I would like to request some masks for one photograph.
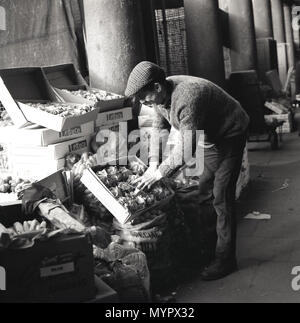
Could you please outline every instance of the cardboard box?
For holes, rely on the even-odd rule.
[[[164,200],[159,202],[154,203],[152,206],[142,209],[134,213],[130,213],[124,206],[120,204],[105,185],[96,174],[97,171],[101,170],[106,166],[104,164],[85,170],[82,177],[81,176],[81,181],[103,205],[119,222],[119,223],[124,224],[136,217],[148,211],[161,206],[169,203],[173,197],[173,192],[170,187],[169,189],[172,193],[172,194]],[[137,157],[130,157],[134,160],[139,162],[144,165]],[[122,158],[122,164],[126,163],[127,158]]]
[[[276,114],[286,114],[288,113],[288,109],[282,104],[274,101],[270,102],[266,101],[268,102],[265,102],[265,107],[266,107],[270,110]]]
[[[35,125],[28,126],[22,129],[18,129],[12,126],[0,129],[0,138],[3,134],[10,137],[12,141],[18,142],[18,144],[23,145],[40,146],[44,147],[55,144],[70,140],[75,139],[79,137],[84,137],[90,135],[94,133],[94,122],[92,121],[61,132],[59,132],[45,128]]]
[[[5,89],[6,84],[0,82],[1,91],[0,92],[0,100],[8,112],[16,126],[20,128],[29,124],[29,122],[60,132],[65,130],[70,129],[88,122],[96,120],[98,109],[96,108],[92,111],[79,116],[69,117],[63,117],[45,112],[25,104],[24,102],[33,102],[31,103],[39,102],[43,103],[51,101],[52,102],[58,102],[59,98],[55,94],[48,83],[44,80],[46,91],[39,91],[38,86],[35,91],[30,92],[28,88],[28,94],[25,95],[23,91],[18,92],[19,87],[13,88],[12,84],[9,83],[12,89],[12,93],[6,90]],[[21,83],[18,77],[19,77],[19,70],[14,72],[13,76],[19,86],[22,87],[23,82],[26,82],[27,78],[25,77],[21,78]],[[36,82],[40,81],[34,78],[30,84],[34,84],[34,80]],[[1,69],[0,75],[7,75],[3,71]],[[15,102],[14,98],[18,99],[20,101]],[[11,83],[11,78],[6,77]],[[35,76],[29,73],[30,77],[28,78]],[[10,74],[13,71],[8,70]],[[14,92],[16,96],[12,95]]]
[[[53,238],[46,241],[36,241],[33,247],[19,250],[2,250],[0,253],[0,265],[6,270],[6,291],[1,292],[0,297],[0,302],[53,302],[58,303],[87,301],[94,298],[96,291],[94,277],[94,264],[92,244],[86,236],[78,234],[68,236],[64,236],[59,238]]]
[[[42,71],[44,72],[46,78],[51,85],[52,86],[59,89],[70,89],[74,90],[81,89],[87,89],[88,85],[84,78],[83,78],[81,74],[75,67],[73,63],[67,63],[69,64],[54,65],[52,66],[42,67]]]
[[[118,123],[114,123],[114,124],[103,126],[101,126],[95,127],[95,132],[97,133],[102,130],[109,130],[113,132],[119,132],[120,128],[120,124]]]
[[[126,121],[132,120],[133,117],[132,108],[128,107],[129,108],[125,108],[117,110],[107,112],[99,113],[96,122],[96,127],[104,126],[106,125],[110,125]]]
[[[69,93],[65,91],[62,89],[54,88],[54,92],[58,94],[57,95],[59,99],[65,101],[63,102],[78,103],[84,103],[95,104],[95,106],[99,108],[99,112],[104,112],[111,111],[123,108],[125,99],[124,97],[113,99],[103,100],[95,102],[91,101],[79,96],[75,95],[70,92]],[[88,88],[87,91],[90,90],[96,90],[98,89]],[[73,89],[74,91],[80,89]],[[65,89],[69,91],[71,90],[69,89]]]
[[[43,72],[41,68],[35,67],[28,67],[24,68],[0,69],[0,76],[3,80],[7,89],[12,97],[16,100],[22,101],[23,100],[46,101],[51,101],[56,102],[57,100],[54,92],[50,85],[47,81]]]
[[[81,154],[85,152],[89,151],[90,140],[90,136],[84,136],[86,137],[81,137],[71,140],[43,147],[34,146],[30,145],[26,145],[22,143],[17,142],[13,142],[11,146],[11,155],[14,160],[24,161],[27,157],[33,160],[31,161],[35,163],[34,159],[48,159],[49,161],[53,160],[57,160],[65,157],[69,153],[74,153]]]
[[[96,120],[98,113],[98,109],[96,108],[92,111],[79,116],[69,117],[63,117],[56,115],[54,115],[30,106],[23,103],[18,102],[19,106],[28,121],[29,120],[31,122],[52,130],[59,132],[66,131],[64,130],[70,129],[88,122]],[[71,107],[74,104],[70,104]]]
[[[31,180],[40,180],[64,168],[65,164],[65,160],[64,158],[57,160],[50,161],[47,159],[37,159],[33,160],[32,156],[27,158],[23,158],[20,160],[13,159],[12,163],[13,165],[13,175],[23,178]]]

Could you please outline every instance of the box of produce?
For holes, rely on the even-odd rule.
[[[31,158],[31,160],[44,159],[53,160],[57,160],[63,158],[70,153],[74,153],[81,154],[89,151],[90,143],[91,136],[86,136],[84,137],[80,137],[75,139],[54,144],[45,147],[33,146],[29,141],[26,145],[15,140],[11,145],[11,155],[14,161],[19,161],[24,162],[26,158]]]
[[[59,96],[61,98],[66,102],[73,102],[78,103],[78,98],[81,100],[85,100],[88,102],[93,102],[100,110],[100,112],[104,112],[113,110],[123,108],[125,98],[120,95],[92,88],[85,90],[80,89],[71,91],[66,89],[58,89],[54,88],[54,90]]]
[[[83,89],[87,89],[88,86],[87,83],[80,73],[75,67],[73,63],[68,63],[66,64],[43,67],[41,68],[44,73],[48,82],[54,87],[60,89],[69,89],[74,90]]]
[[[58,236],[37,241],[31,245],[29,244],[22,249],[5,249],[0,251],[0,264],[6,271],[6,291],[1,292],[0,298],[0,302],[78,302],[87,301],[94,298],[96,292],[94,278],[94,264],[92,244],[86,235],[77,234]],[[47,222],[34,219],[35,220],[14,223],[11,227],[6,229],[10,232],[15,232],[16,236],[20,238],[27,239],[31,236],[40,236],[44,234],[47,229]]]
[[[45,147],[51,145],[78,138],[88,136],[94,133],[94,122],[92,121],[87,123],[73,127],[74,128],[69,129],[59,132],[39,126],[35,125],[31,125],[23,128],[22,130],[12,126],[5,127],[1,132],[0,128],[0,136],[5,134],[11,138],[20,145],[27,145]]]
[[[87,104],[53,103],[19,103],[20,108],[27,120],[31,122],[58,132],[61,132],[70,129],[88,122],[96,120],[98,113],[98,109],[91,105]]]
[[[98,127],[110,125],[118,123],[127,121],[132,120],[133,116],[132,109],[131,107],[126,107],[128,108],[124,108],[117,110],[99,113],[97,117],[96,123],[96,127]]]
[[[149,190],[137,191],[133,181],[143,175],[147,168],[136,156],[132,157],[124,158],[114,162],[86,169],[83,173],[81,181],[87,188],[121,224],[126,223],[152,209],[161,207],[171,201],[174,193],[167,183],[163,181],[156,184]]]

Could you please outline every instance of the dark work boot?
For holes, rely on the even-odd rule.
[[[224,260],[225,259],[216,258],[213,263],[212,263],[206,268],[202,271],[201,275],[201,279],[205,281],[210,281],[220,279],[232,273],[238,269],[236,259]]]

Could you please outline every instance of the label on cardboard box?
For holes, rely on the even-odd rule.
[[[55,160],[63,158],[69,153],[76,153],[81,154],[89,150],[90,136],[84,136],[86,137],[81,137],[71,140],[47,146],[48,147],[42,147],[25,145],[18,143],[12,143],[12,156],[21,160],[25,157],[36,158],[44,158],[50,160]]]
[[[100,113],[99,113],[96,121],[96,125],[97,127],[102,126],[119,123],[120,122],[132,120],[133,116],[132,112],[132,108],[125,108],[117,110]]]
[[[75,270],[74,262],[70,262],[70,263],[61,264],[47,267],[40,268],[40,273],[41,277],[46,277],[55,276],[66,273],[74,272]]]
[[[74,127],[61,132],[58,132],[38,126],[34,125],[28,126],[22,129],[18,129],[13,126],[6,127],[1,130],[0,134],[10,138],[10,141],[14,141],[18,142],[18,144],[34,146],[41,146],[43,147],[69,140],[75,139],[79,137],[82,137],[90,135],[94,132],[94,122],[92,121],[85,124]]]

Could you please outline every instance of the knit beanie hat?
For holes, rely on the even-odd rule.
[[[150,84],[151,82],[164,80],[166,77],[164,70],[159,66],[151,62],[147,61],[143,61],[137,65],[132,71],[129,77],[126,90],[125,89],[125,94],[127,97],[135,95],[146,86]]]

